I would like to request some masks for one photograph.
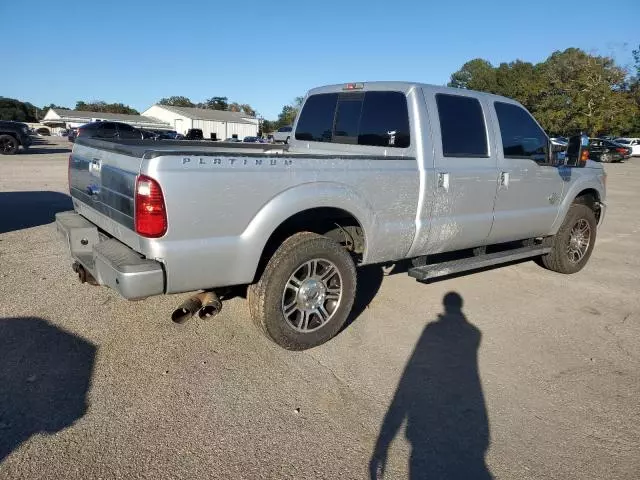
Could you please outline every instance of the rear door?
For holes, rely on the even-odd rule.
[[[433,122],[435,190],[429,193],[434,196],[428,247],[428,253],[450,251],[483,245],[488,237],[493,222],[493,209],[496,191],[497,173],[496,158],[492,151],[487,130],[487,119],[483,108],[478,99],[463,92],[454,95],[446,93],[425,93],[431,118],[438,118],[439,122]]]
[[[547,235],[557,216],[562,198],[566,176],[566,169],[562,166],[554,165],[548,152],[549,142],[547,135],[529,113],[519,105],[505,102],[493,102],[497,119],[494,123],[497,130],[498,146],[498,160],[499,182],[494,213],[494,222],[490,237],[490,243],[496,243]]]

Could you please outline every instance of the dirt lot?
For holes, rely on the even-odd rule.
[[[576,276],[549,273],[531,262],[423,285],[401,274],[383,277],[380,269],[368,269],[361,280],[361,315],[332,342],[302,354],[284,351],[266,340],[252,327],[244,299],[232,299],[215,320],[172,324],[168,314],[186,295],[127,302],[108,289],[78,284],[65,249],[52,224],[54,212],[67,209],[66,166],[69,145],[63,139],[52,139],[29,154],[0,158],[0,478],[184,478],[367,478],[372,453],[386,466],[386,478],[401,478],[638,479],[640,468],[640,159],[607,167],[609,191],[607,216],[589,266]],[[461,312],[443,311],[443,297],[455,291],[463,301]],[[451,316],[459,322],[442,322]]]

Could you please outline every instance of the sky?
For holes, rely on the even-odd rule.
[[[165,96],[182,95],[196,102],[215,96],[225,96],[239,103],[250,103],[265,119],[275,119],[283,106],[313,87],[327,84],[380,80],[403,80],[442,85],[467,61],[481,56],[495,65],[519,59],[532,62],[544,61],[552,52],[575,46],[591,53],[613,56],[620,65],[631,65],[631,51],[640,44],[640,29],[629,18],[637,13],[637,0],[617,0],[610,17],[601,1],[583,0],[519,2],[515,0],[477,1],[379,0],[219,1],[111,0],[104,2],[66,0],[62,2],[0,0],[2,59],[0,70],[0,96],[15,98],[40,106],[52,103],[73,108],[77,100],[126,103],[141,112]]]

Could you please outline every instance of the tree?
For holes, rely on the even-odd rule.
[[[482,91],[486,92],[495,93],[496,89],[496,73],[494,67],[486,60],[478,58],[465,63],[460,70],[452,74],[448,86],[453,87]]]
[[[67,107],[57,105],[53,103],[48,104],[50,105],[46,105],[41,108],[42,111],[46,112],[50,109],[58,109],[69,110],[69,108]]]
[[[239,106],[244,114],[254,117],[256,116],[256,112],[250,105],[246,104],[243,104]]]
[[[202,108],[217,110],[228,110],[229,106],[228,99],[227,97],[212,97],[204,101]]]
[[[281,113],[278,115],[278,119],[274,124],[275,129],[285,126],[289,126],[293,124],[298,113],[304,101],[304,97],[300,96],[294,98],[293,104],[283,106]]]
[[[0,120],[9,120],[23,122],[37,122],[38,120],[35,106],[27,102],[22,102],[16,99],[3,97],[0,96]]]
[[[195,104],[188,98],[184,96],[172,96],[167,98],[162,98],[158,103],[161,105],[180,107],[195,107]]]
[[[261,123],[261,132],[259,133],[266,134],[271,133],[277,129],[276,122],[267,120],[263,120]]]
[[[228,109],[229,111],[234,112],[241,112],[242,108],[241,105],[236,102],[233,102],[229,104]]]
[[[103,101],[96,100],[88,103],[79,100],[76,104],[75,110],[80,111],[107,113],[139,115],[138,111],[128,106],[121,103],[115,103],[109,104]]]
[[[634,91],[633,80],[629,84],[625,70],[615,64],[612,58],[591,55],[579,49],[571,48],[561,52],[555,52],[545,61],[536,65],[518,60],[493,67],[487,60],[475,59],[464,64],[461,69],[451,75],[450,86],[494,93],[517,100],[533,113],[546,130],[555,134],[570,134],[582,131],[591,135],[604,134],[625,134],[639,127],[638,112],[640,108],[640,87]],[[640,65],[640,48],[633,53]]]

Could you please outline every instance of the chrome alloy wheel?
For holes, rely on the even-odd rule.
[[[567,247],[567,253],[569,260],[573,263],[577,263],[581,261],[586,254],[589,248],[591,240],[591,228],[588,222],[584,219],[579,219],[571,230],[569,240]]]
[[[340,304],[343,292],[343,282],[339,271],[335,264],[329,260],[317,258],[310,260],[299,266],[289,278],[284,288],[281,307],[285,320],[296,330],[303,333],[309,333],[320,328],[332,319]]]

